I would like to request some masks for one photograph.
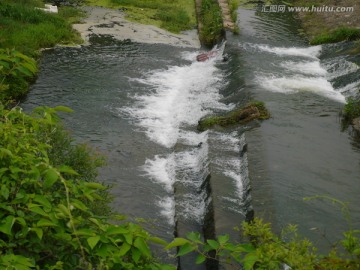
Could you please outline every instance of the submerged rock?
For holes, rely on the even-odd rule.
[[[266,108],[263,102],[253,102],[242,108],[236,110],[224,116],[220,116],[208,117],[200,120],[198,124],[198,130],[203,131],[216,125],[224,127],[230,126],[236,124],[245,124],[255,119],[259,119],[262,120],[270,118],[270,114]]]

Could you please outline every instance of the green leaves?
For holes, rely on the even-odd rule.
[[[9,197],[9,188],[8,190],[7,186],[3,185],[2,187],[1,185],[0,194],[6,201]]]
[[[7,216],[6,218],[1,221],[0,226],[0,232],[1,232],[10,236],[12,235],[12,233],[11,231],[13,226],[15,222],[15,217],[13,216]]]
[[[145,242],[143,238],[139,237],[137,237],[134,242],[134,246],[142,253],[142,256],[149,257],[151,256],[151,253],[149,248],[146,242]]]
[[[53,185],[59,178],[59,174],[55,169],[51,168],[47,169],[44,176],[44,186],[45,188],[49,188],[53,186]]]
[[[132,223],[127,223],[122,219],[116,220],[122,224],[117,225],[111,224],[109,213],[100,199],[107,198],[107,188],[96,181],[96,169],[100,164],[98,156],[92,156],[85,147],[75,147],[61,129],[56,111],[71,111],[64,107],[48,108],[44,107],[37,109],[33,116],[26,115],[19,107],[8,111],[0,106],[0,248],[8,253],[10,257],[4,257],[0,250],[0,269],[14,266],[18,269],[40,268],[46,270],[83,268],[82,261],[104,269],[163,269],[173,268],[157,263],[150,250],[149,241],[165,245],[164,241],[156,237],[152,237],[141,227]],[[59,265],[52,267],[55,261]]]
[[[175,238],[171,243],[166,246],[166,249],[170,249],[171,248],[180,246],[190,243],[190,241],[186,239],[182,238]]]
[[[185,244],[180,247],[177,255],[180,256],[186,255],[187,254],[195,250],[196,248],[197,247],[189,243],[187,243]]]
[[[13,98],[19,98],[23,94],[21,91],[26,91],[28,84],[27,79],[34,77],[37,71],[36,63],[34,59],[30,58],[15,50],[5,49],[0,49],[0,101],[7,100]],[[20,93],[16,92],[20,91]]]
[[[26,270],[30,270],[34,268],[35,266],[33,260],[20,255],[8,254],[4,255],[0,255],[0,268],[3,269],[7,269]]]
[[[93,249],[99,241],[100,240],[100,236],[92,236],[94,237],[89,237],[87,240],[87,242],[89,245],[91,249]]]

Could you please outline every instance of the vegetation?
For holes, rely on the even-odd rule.
[[[232,243],[228,235],[221,235],[214,239],[210,239],[203,241],[198,233],[189,233],[186,238],[176,238],[165,248],[170,249],[176,247],[178,248],[177,256],[183,256],[191,252],[196,252],[198,255],[195,263],[200,264],[208,260],[217,260],[223,265],[230,265],[231,269],[241,269],[250,270],[254,269],[275,270],[283,269],[286,264],[290,269],[305,270],[341,270],[345,269],[354,270],[360,269],[360,230],[353,230],[349,211],[346,203],[324,196],[318,196],[310,199],[318,198],[331,200],[332,203],[340,205],[349,226],[349,230],[343,234],[343,240],[340,241],[340,247],[335,247],[327,256],[321,256],[316,253],[316,249],[310,241],[299,237],[296,226],[290,225],[282,231],[280,235],[273,234],[269,223],[265,223],[260,219],[255,219],[249,223],[245,222],[242,225],[242,233],[245,239],[249,239],[244,243]]]
[[[325,33],[318,36],[311,40],[310,44],[315,45],[327,43],[334,43],[344,41],[350,41],[360,39],[360,29],[356,28],[341,27],[329,33]]]
[[[73,31],[70,23],[78,20],[82,13],[74,8],[68,7],[61,8],[59,14],[49,14],[34,8],[43,6],[43,2],[39,0],[5,0],[0,2],[0,48],[12,48],[10,49],[0,49],[0,103],[11,102],[21,99],[25,95],[28,90],[29,82],[35,78],[37,70],[35,61],[29,57],[38,57],[40,48],[51,47],[57,44],[80,43],[81,40],[77,33]]]
[[[215,125],[218,125],[224,127],[230,126],[236,124],[244,124],[251,121],[255,119],[262,119],[260,120],[269,119],[270,115],[263,102],[257,102],[255,101],[250,103],[246,106],[244,108],[240,108],[224,116],[218,116],[210,117],[200,120],[198,126],[198,130],[203,131]]]
[[[25,93],[28,87],[28,80],[32,78],[36,74],[37,70],[36,63],[32,58],[26,56],[18,51],[6,49],[0,49],[0,101],[7,102],[11,102],[17,100],[22,97]]]
[[[311,43],[313,45],[360,39],[360,32],[358,28],[359,22],[359,10],[355,8],[352,12],[342,13],[322,12],[299,12],[297,15],[301,22],[305,32]],[[300,7],[310,7],[308,8],[326,6],[333,7],[337,6],[350,7],[356,5],[356,0],[339,1],[333,0],[320,0],[316,1],[312,0],[289,0],[290,4]]]
[[[201,30],[199,34],[200,39],[203,45],[210,47],[214,46],[217,43],[221,41],[224,37],[224,33],[222,15],[221,9],[217,1],[211,0],[202,0],[201,3],[200,12],[198,20],[201,25]]]
[[[231,17],[234,23],[236,23],[237,19],[237,10],[239,6],[239,0],[228,0],[228,3],[230,11]]]
[[[359,117],[360,117],[360,99],[358,98],[351,98],[351,97],[347,100],[347,104],[344,107],[343,112],[343,116],[344,120],[348,123],[350,123],[355,119]]]
[[[117,9],[122,9],[127,15],[127,20],[138,22],[144,24],[149,24],[154,25],[175,33],[179,33],[183,31],[192,29],[196,27],[196,19],[195,14],[194,1],[182,0],[167,1],[165,0],[155,0],[151,1],[143,0],[90,0],[87,2],[91,5],[97,5]]]
[[[60,10],[60,14],[50,14],[34,8],[37,6],[42,6],[37,2],[41,1],[25,1],[17,0],[13,1],[5,0],[0,3],[0,20],[1,30],[0,47],[5,48],[13,48],[29,56],[37,56],[37,53],[40,48],[52,47],[57,44],[79,43],[81,41],[77,33],[72,29],[71,24],[66,21],[66,18],[79,16],[81,14],[69,7],[64,10]]]
[[[160,239],[152,237],[137,224],[123,222],[116,226],[110,223],[110,212],[106,206],[110,196],[105,196],[107,188],[96,181],[96,168],[102,164],[102,160],[82,146],[73,145],[72,141],[59,124],[58,111],[69,112],[69,108],[59,107],[53,108],[37,108],[32,116],[26,114],[18,107],[8,110],[0,106],[0,177],[1,181],[0,198],[0,269],[9,269],[96,269],[174,269],[173,267],[160,264],[152,257],[148,241],[163,243]]]
[[[97,169],[105,163],[104,159],[98,154],[85,145],[76,144],[60,123],[59,112],[72,112],[69,108],[60,106],[53,108],[39,107],[30,115],[25,113],[18,106],[8,110],[3,104],[21,98],[24,94],[30,80],[37,72],[36,61],[23,53],[35,56],[38,49],[43,46],[51,46],[63,39],[69,41],[75,37],[66,20],[77,20],[79,14],[72,8],[61,8],[60,15],[46,14],[32,8],[43,4],[40,0],[5,0],[0,3],[0,46],[16,49],[0,49],[0,268],[26,270],[36,269],[53,270],[92,269],[176,270],[175,266],[159,263],[152,253],[149,243],[162,245],[167,249],[178,248],[177,256],[183,256],[191,252],[199,253],[195,263],[200,264],[208,260],[217,260],[224,264],[231,264],[233,268],[244,269],[281,269],[285,263],[293,269],[305,269],[324,270],[347,269],[354,270],[360,268],[360,251],[359,230],[353,230],[346,204],[333,199],[332,201],[341,205],[350,229],[345,233],[341,245],[344,253],[336,249],[326,256],[319,256],[311,242],[298,236],[295,226],[290,225],[278,236],[272,232],[269,224],[257,219],[249,223],[244,223],[242,229],[244,237],[250,239],[242,243],[232,243],[228,235],[221,235],[214,239],[202,240],[199,233],[189,233],[186,238],[175,238],[170,244],[152,236],[140,226],[126,221],[124,217],[114,214],[108,205],[111,200],[107,187],[97,181]],[[206,123],[205,128],[215,125],[226,125],[258,119],[266,119],[270,116],[262,102],[253,102],[244,108],[225,116],[202,120]],[[350,99],[344,110],[351,118],[360,115],[359,102]],[[150,5],[149,1],[127,1],[129,7],[140,3]],[[56,27],[62,28],[57,32]]]
[[[228,0],[228,3],[230,11],[231,18],[234,23],[235,23],[235,28],[234,26],[233,33],[235,34],[239,34],[240,30],[238,25],[237,24],[238,15],[237,11],[239,7],[240,3],[240,0]]]

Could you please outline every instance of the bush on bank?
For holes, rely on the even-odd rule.
[[[343,119],[344,119],[346,123],[350,123],[355,119],[360,117],[360,99],[358,98],[349,98],[347,101],[346,105],[344,106],[343,113]]]
[[[45,108],[37,108],[31,116],[24,113],[18,106],[8,111],[0,105],[0,250],[0,269],[35,269],[144,269],[175,269],[170,266],[160,264],[153,258],[148,242],[164,243],[159,239],[153,237],[139,226],[132,223],[123,222],[119,225],[110,224],[111,217],[106,205],[108,201],[107,188],[96,181],[96,168],[102,164],[102,160],[82,146],[74,145],[59,123],[58,111],[70,111],[67,107]]]
[[[214,239],[210,239],[203,241],[199,233],[189,233],[186,238],[175,238],[171,243],[166,246],[167,250],[178,246],[178,256],[182,256],[192,252],[198,253],[195,264],[201,264],[208,260],[217,260],[224,266],[228,266],[232,269],[247,270],[257,269],[268,270],[280,270],[285,269],[285,265],[295,270],[356,270],[360,269],[360,242],[358,237],[360,234],[359,230],[350,230],[344,233],[344,237],[340,244],[345,249],[345,253],[341,253],[335,247],[329,255],[321,256],[316,253],[316,249],[309,240],[301,238],[297,233],[297,229],[295,225],[290,225],[282,231],[280,235],[273,234],[270,223],[264,223],[262,220],[255,218],[251,223],[243,223],[242,229],[244,237],[250,241],[243,243],[236,243],[232,242],[228,235],[221,235]]]
[[[23,97],[27,91],[29,82],[35,75],[37,71],[37,68],[35,60],[17,51],[8,49],[0,49],[0,102],[13,102]]]

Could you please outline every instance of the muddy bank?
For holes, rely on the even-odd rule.
[[[80,33],[86,44],[88,44],[90,36],[94,34],[97,35],[109,35],[118,40],[130,40],[134,42],[147,43],[169,44],[170,45],[184,47],[191,47],[200,48],[200,43],[196,30],[187,31],[181,34],[174,34],[151,25],[145,25],[129,21],[125,19],[125,15],[122,11],[99,7],[83,7],[82,9],[88,13],[87,18],[83,20],[83,23],[73,25],[74,29]]]

